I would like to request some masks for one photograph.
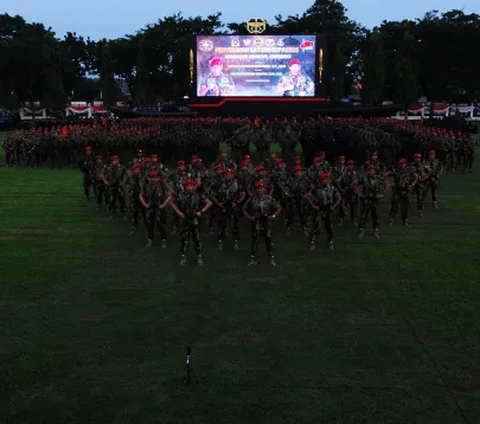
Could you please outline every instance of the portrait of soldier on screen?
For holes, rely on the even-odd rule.
[[[231,96],[235,89],[235,85],[231,76],[224,72],[224,64],[221,58],[214,58],[210,60],[209,65],[210,70],[207,76],[202,81],[199,91],[199,96],[216,97],[227,96]]]
[[[290,60],[288,65],[289,69],[288,73],[282,76],[277,85],[277,92],[285,97],[299,97],[310,96],[314,94],[315,87],[313,81],[306,73],[302,72],[301,62],[296,57]]]

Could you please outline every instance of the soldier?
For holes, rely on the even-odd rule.
[[[339,156],[336,165],[333,167],[331,175],[333,184],[339,191],[341,194],[341,182],[343,174],[345,171],[345,156]],[[338,226],[342,226],[345,214],[345,206],[343,201],[339,204],[338,213]],[[343,200],[343,195],[342,198]]]
[[[269,156],[270,157],[260,164],[263,165],[269,173],[273,173],[274,171],[277,167],[277,155],[275,150],[271,150]]]
[[[225,177],[215,189],[212,194],[212,198],[218,210],[218,244],[219,250],[223,250],[225,235],[228,224],[231,223],[232,233],[234,240],[234,246],[235,250],[238,250],[239,233],[238,231],[239,219],[239,212],[238,205],[244,201],[246,194],[235,179],[234,170],[228,168],[224,171]]]
[[[138,163],[143,164],[143,150],[141,149],[137,149],[137,153],[135,158],[133,159],[129,165],[131,167],[133,164]]]
[[[173,187],[174,196],[181,196],[184,192],[184,184],[188,176],[186,170],[186,166],[185,161],[181,160],[182,161],[177,161],[176,166],[177,169],[169,176],[170,183],[172,181]],[[177,214],[175,214],[173,225],[173,229],[171,235],[173,235],[176,233],[179,222],[179,218]]]
[[[98,154],[95,157],[95,162],[92,168],[92,176],[91,178],[93,182],[94,186],[94,191],[96,196],[97,202],[97,209],[100,210],[102,205],[102,202],[105,201],[105,203],[108,207],[108,201],[105,184],[102,176],[105,168],[105,164],[104,164],[102,155]]]
[[[305,197],[310,191],[310,185],[305,176],[304,171],[302,166],[298,166],[294,168],[293,177],[289,179],[286,185],[286,195],[287,199],[285,212],[286,220],[287,235],[290,235],[292,226],[293,226],[295,215],[295,210],[298,214],[300,222],[305,234],[308,235],[307,226],[307,220],[305,214]]]
[[[263,187],[267,195],[272,196],[275,188],[268,176],[265,167],[262,165],[260,165],[255,168],[256,176],[252,179],[249,187],[248,192],[249,197],[253,197],[256,191],[256,184],[258,181],[262,181]]]
[[[359,180],[359,175],[355,169],[354,160],[350,160],[346,162],[346,166],[344,171],[342,174],[340,182],[338,186],[340,192],[344,203],[344,207],[343,210],[349,212],[351,221],[355,226],[357,225],[356,218],[358,206],[358,198],[357,193],[355,187]]]
[[[390,217],[390,226],[392,226],[400,205],[403,224],[406,227],[410,227],[408,217],[411,200],[411,192],[418,179],[418,175],[409,168],[407,159],[399,159],[399,168],[395,171],[385,173],[385,178],[391,178],[393,190],[391,202],[391,206],[389,215]]]
[[[222,166],[222,170],[229,169],[233,169],[235,172],[237,168],[237,165],[233,160],[228,157],[228,149],[224,148],[223,147],[220,151],[220,156],[218,162],[217,160],[217,164],[219,164]]]
[[[309,202],[311,207],[314,211],[313,222],[313,226],[310,238],[310,250],[315,250],[319,233],[323,224],[324,227],[327,233],[327,241],[329,250],[334,250],[333,240],[334,234],[333,235],[332,214],[338,206],[342,199],[337,189],[333,187],[330,174],[327,172],[322,172],[319,176],[321,185],[316,187],[307,195],[307,199]]]
[[[126,171],[125,167],[120,164],[118,156],[114,155],[110,158],[111,163],[102,173],[102,179],[108,191],[108,196],[109,202],[108,202],[110,217],[111,218],[115,217],[116,212],[117,200],[120,206],[120,211],[124,216],[125,212],[125,201],[122,183],[125,177]]]
[[[380,223],[378,215],[378,209],[379,203],[384,197],[385,192],[388,188],[388,184],[384,178],[376,173],[375,165],[371,164],[367,168],[367,175],[362,178],[356,188],[360,201],[361,212],[359,224],[359,232],[358,236],[360,240],[365,234],[365,226],[369,215],[371,216],[373,229],[375,238],[379,240],[379,227]]]
[[[423,213],[425,201],[426,181],[428,177],[428,173],[425,168],[425,164],[422,160],[422,156],[419,152],[414,155],[414,159],[410,166],[411,168],[418,176],[417,184],[413,187],[413,192],[416,196],[417,204],[417,209],[419,217],[423,217]]]
[[[92,154],[92,149],[88,145],[85,149],[85,154],[79,166],[80,169],[83,174],[83,185],[85,197],[88,199],[90,198],[90,191],[92,184],[91,173],[92,175],[92,169],[94,165],[94,158]]]
[[[424,165],[425,170],[428,174],[426,180],[426,184],[425,199],[429,189],[431,192],[431,197],[435,208],[438,209],[439,208],[437,200],[437,192],[440,178],[443,172],[443,167],[441,163],[436,159],[436,151],[432,149],[428,151],[429,156],[427,160]]]
[[[132,226],[130,231],[130,235],[137,231],[138,227],[138,218],[140,213],[145,211],[140,200],[140,195],[142,191],[142,185],[141,164],[137,162],[132,165],[132,166],[123,183],[124,192],[128,194],[129,203],[128,201],[131,218]],[[144,222],[146,222],[146,216],[144,216]]]
[[[309,179],[310,183],[314,185],[318,185],[319,179],[319,175],[321,172],[321,168],[323,160],[320,156],[316,156],[313,160],[313,161],[312,165],[308,168],[307,173],[307,178]]]
[[[181,240],[181,266],[186,264],[189,248],[190,238],[194,239],[193,240],[197,256],[197,265],[203,265],[202,248],[199,227],[199,220],[202,215],[205,214],[212,205],[212,202],[203,196],[196,192],[196,184],[195,180],[188,178],[184,183],[185,191],[173,200],[172,207],[175,212],[182,221]]]
[[[276,202],[274,198],[266,194],[265,185],[263,181],[260,180],[255,183],[255,193],[246,203],[243,208],[243,212],[246,219],[252,223],[251,259],[248,266],[256,265],[259,254],[259,244],[262,237],[265,241],[271,266],[276,266],[274,254],[273,235],[273,226],[272,222],[278,215],[281,211],[281,206]]]
[[[150,183],[143,187],[142,191],[140,192],[139,199],[146,211],[147,235],[147,243],[146,248],[150,248],[153,242],[155,227],[157,227],[159,231],[161,239],[161,247],[166,248],[166,239],[167,235],[166,226],[166,214],[165,207],[171,202],[172,197],[166,184],[159,171],[153,170],[149,174]]]
[[[363,166],[363,171],[367,171],[367,169],[369,165],[373,165],[375,166],[375,170],[378,175],[385,173],[386,169],[385,165],[380,161],[378,159],[378,152],[374,150],[371,154],[370,160],[366,162]]]

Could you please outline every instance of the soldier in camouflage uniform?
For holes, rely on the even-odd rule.
[[[341,176],[338,188],[341,194],[343,200],[344,206],[344,210],[348,211],[350,215],[351,222],[355,225],[357,224],[356,219],[357,215],[358,203],[358,196],[355,187],[358,182],[360,178],[355,168],[354,162],[350,160],[346,162],[346,166]]]
[[[213,189],[212,198],[215,205],[218,211],[218,244],[219,250],[223,250],[225,235],[227,228],[230,224],[234,241],[234,246],[235,250],[238,250],[239,233],[239,205],[244,201],[246,194],[235,179],[234,170],[227,168],[224,172],[225,178],[218,183]]]
[[[118,156],[114,155],[110,158],[111,163],[102,173],[102,179],[108,191],[108,205],[111,219],[116,215],[117,202],[119,203],[121,215],[124,215],[126,211],[125,199],[122,185],[126,172],[126,168],[120,164]]]
[[[88,145],[85,149],[85,154],[79,166],[80,169],[83,174],[83,185],[85,197],[88,199],[90,198],[90,190],[92,186],[91,174],[94,163],[94,158],[92,154],[92,149]]]
[[[274,172],[277,167],[277,154],[275,150],[271,150],[268,158],[262,162],[261,161],[261,165],[265,167],[265,168],[270,174]]]
[[[104,200],[106,205],[108,208],[108,199],[106,191],[106,187],[102,176],[106,167],[103,161],[103,156],[99,154],[95,156],[95,162],[92,168],[91,173],[91,180],[92,180],[97,201],[97,209],[100,210],[103,202]]]
[[[308,235],[307,228],[307,223],[305,207],[305,197],[310,191],[311,187],[304,173],[304,170],[302,166],[298,166],[294,168],[293,177],[288,179],[287,183],[285,184],[286,202],[286,207],[285,211],[286,219],[286,233],[289,235],[293,226],[295,217],[295,210],[299,217],[300,223],[303,229],[304,233]]]
[[[383,176],[376,173],[376,169],[374,164],[370,164],[366,169],[367,175],[363,176],[356,188],[360,201],[360,205],[361,211],[359,223],[359,232],[358,236],[360,240],[365,234],[365,228],[369,214],[371,216],[373,229],[375,238],[379,240],[379,229],[380,221],[378,215],[378,209],[380,201],[384,198],[385,193],[388,188],[388,183],[383,177]]]
[[[185,161],[181,160],[182,161],[177,161],[176,166],[176,170],[170,174],[169,179],[173,186],[173,191],[175,197],[182,195],[185,191],[184,186],[184,182],[189,178],[187,173]],[[180,221],[177,213],[174,217],[172,236],[176,233]]]
[[[136,157],[129,163],[129,167],[130,167],[136,163],[143,165],[143,159],[144,161],[143,154],[143,150],[141,149],[137,149]]]
[[[392,226],[399,207],[400,206],[403,225],[406,227],[410,227],[409,220],[409,212],[411,201],[411,196],[412,190],[418,179],[418,175],[409,168],[407,159],[399,159],[399,165],[396,171],[387,172],[384,177],[392,179],[392,183],[391,183],[393,190],[389,215],[390,217],[390,226]]]
[[[187,260],[188,251],[189,251],[190,238],[192,238],[196,252],[198,265],[203,265],[202,246],[199,225],[199,220],[203,214],[205,214],[212,205],[212,202],[202,195],[196,192],[196,181],[190,178],[184,181],[185,192],[177,196],[172,203],[172,208],[182,221],[181,238],[181,265],[185,265]]]
[[[270,179],[264,166],[260,165],[255,168],[256,176],[251,179],[249,187],[247,191],[249,197],[254,197],[256,190],[256,184],[258,181],[262,181],[264,190],[267,195],[272,196],[275,188]]]
[[[362,167],[363,171],[367,171],[367,168],[371,165],[375,166],[375,170],[378,175],[381,175],[385,173],[386,169],[385,165],[378,159],[378,152],[376,151],[372,151],[374,152],[371,152],[370,160],[365,163]]]
[[[424,168],[428,175],[426,178],[426,184],[425,199],[429,189],[431,192],[431,197],[435,207],[437,209],[439,208],[438,203],[437,192],[440,178],[443,172],[443,167],[441,163],[436,158],[436,154],[435,150],[431,149],[428,153],[428,159],[425,161]]]
[[[345,171],[345,156],[338,156],[336,165],[333,168],[331,172],[332,184],[338,189],[341,194],[341,182],[343,174]],[[338,220],[337,222],[340,227],[343,223],[345,215],[345,206],[343,200],[342,201],[339,206],[338,211]],[[342,198],[343,199],[343,195]]]
[[[274,198],[266,194],[265,185],[262,180],[255,182],[255,193],[245,204],[243,208],[243,212],[246,219],[252,223],[251,259],[248,266],[256,265],[259,254],[259,244],[262,238],[265,240],[271,266],[276,266],[274,254],[273,235],[273,226],[272,222],[278,215],[281,211],[281,206],[276,202]]]
[[[128,202],[132,226],[130,231],[130,235],[137,231],[138,227],[138,220],[140,213],[144,214],[144,222],[146,223],[145,209],[143,208],[139,197],[142,191],[142,185],[141,164],[137,162],[138,163],[133,164],[123,183],[125,193],[127,193],[128,198]]]
[[[413,162],[410,165],[411,169],[418,175],[418,179],[413,189],[413,192],[416,197],[417,205],[417,209],[419,217],[423,217],[423,212],[425,204],[426,185],[426,181],[428,177],[428,173],[425,167],[425,164],[422,160],[422,155],[419,153],[415,153]]]
[[[149,174],[150,183],[143,187],[139,195],[139,199],[146,211],[147,235],[147,248],[151,247],[154,237],[155,228],[157,227],[159,231],[161,239],[161,244],[162,248],[166,248],[166,240],[167,236],[166,225],[166,213],[165,209],[172,199],[169,189],[166,185],[165,181],[159,171],[153,170]]]
[[[327,233],[327,241],[329,250],[334,250],[333,239],[334,235],[333,231],[332,218],[333,213],[340,203],[342,199],[339,192],[332,184],[330,173],[326,172],[322,172],[319,176],[321,185],[314,187],[312,191],[306,196],[314,212],[313,221],[313,226],[310,238],[310,250],[315,250],[319,233],[323,224],[323,226]]]
[[[237,166],[237,165],[233,160],[228,157],[228,150],[224,148],[220,150],[220,155],[216,163],[221,165],[223,170],[227,169],[232,169],[236,172]]]

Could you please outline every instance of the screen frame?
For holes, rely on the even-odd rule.
[[[287,37],[304,35],[307,36],[315,37],[315,60],[314,64],[315,70],[315,91],[313,97],[296,98],[288,98],[280,96],[263,96],[259,97],[253,96],[225,96],[213,97],[198,96],[197,83],[198,79],[197,68],[197,40],[200,36],[203,38],[210,35],[205,34],[192,36],[189,54],[193,51],[193,78],[189,75],[190,84],[189,91],[189,100],[199,103],[217,103],[220,101],[236,101],[234,100],[247,101],[249,99],[257,101],[270,101],[279,99],[293,101],[311,101],[323,97],[325,93],[327,53],[328,54],[327,38],[326,34],[288,34],[284,33],[274,34],[264,34],[259,35],[249,34],[212,34],[211,37],[240,36],[264,37],[273,36],[277,37],[280,36]],[[319,63],[320,50],[322,50],[322,63]],[[189,59],[189,66],[192,66],[191,57]]]

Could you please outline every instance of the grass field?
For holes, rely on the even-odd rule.
[[[349,225],[337,231],[336,251],[308,252],[308,240],[298,231],[290,239],[276,232],[277,268],[270,268],[264,254],[257,269],[247,269],[249,239],[245,231],[239,253],[227,243],[225,252],[215,251],[215,238],[205,237],[205,267],[179,267],[179,237],[170,238],[167,251],[157,247],[144,251],[145,236],[127,237],[128,225],[120,221],[109,221],[83,198],[79,173],[71,170],[0,169],[0,273],[1,277],[0,390],[1,423],[328,423],[480,423],[480,264],[480,193],[477,167],[475,175],[447,175],[442,182],[439,211],[429,205],[425,219],[412,218],[413,229],[383,227],[380,241],[367,236],[359,243]],[[192,366],[200,382],[194,389],[182,386],[186,345],[192,345]]]

